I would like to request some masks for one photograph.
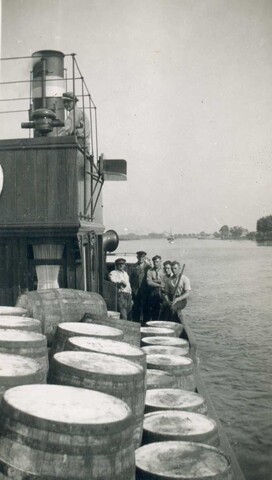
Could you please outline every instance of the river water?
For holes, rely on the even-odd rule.
[[[272,247],[257,246],[255,242],[187,239],[177,239],[173,245],[164,240],[121,241],[117,251],[130,253],[144,249],[150,258],[156,254],[160,254],[164,260],[178,260],[186,265],[184,273],[191,279],[192,292],[188,304],[184,313],[196,337],[201,370],[210,395],[231,444],[247,480],[272,480],[272,370],[271,349],[272,337],[271,333],[272,313]]]

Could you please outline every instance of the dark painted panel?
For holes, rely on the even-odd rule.
[[[77,208],[77,173],[76,150],[67,148],[57,149],[37,149],[0,151],[0,160],[4,173],[4,186],[0,201],[0,225],[14,225],[25,226],[44,225],[48,224],[57,226],[61,225],[78,224]]]
[[[35,219],[38,224],[42,222],[47,223],[48,221],[48,207],[47,209],[49,195],[49,191],[47,179],[48,177],[48,163],[44,159],[44,150],[35,150],[35,171],[34,175],[35,193],[36,200],[35,205]]]
[[[14,152],[10,152],[0,152],[0,164],[2,165],[4,178],[3,189],[0,198],[0,219],[1,223],[4,223],[15,220],[16,204],[16,179],[14,163]]]
[[[34,155],[35,155],[33,151],[17,151],[13,153],[15,154],[14,159],[16,182],[16,221],[24,223],[27,221],[31,221],[35,216],[35,209],[36,202],[35,193],[34,170]]]

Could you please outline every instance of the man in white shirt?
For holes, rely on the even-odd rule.
[[[132,292],[128,274],[125,270],[125,266],[126,260],[122,258],[115,259],[115,269],[109,273],[109,280],[117,285],[117,308],[120,313],[120,318],[127,320],[132,308]]]
[[[182,269],[180,263],[176,261],[172,261],[172,269],[173,275],[169,278],[168,282],[164,286],[164,300],[169,306],[171,310],[172,318],[169,318],[169,320],[179,323],[182,321],[182,311],[185,307],[189,296],[190,295],[191,287],[189,278],[182,274]]]

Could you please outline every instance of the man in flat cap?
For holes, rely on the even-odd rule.
[[[148,270],[150,269],[150,265],[146,260],[146,251],[136,251],[137,261],[133,267],[130,279],[132,291],[133,306],[132,313],[132,317],[134,321],[138,321],[142,324],[148,320],[148,288],[146,279]]]
[[[162,299],[162,292],[161,290],[163,274],[163,270],[161,264],[161,256],[156,255],[152,258],[153,266],[147,273],[148,296],[149,309],[150,319],[154,320],[158,320],[159,318],[160,311]]]
[[[132,292],[128,274],[125,270],[125,266],[126,260],[123,258],[117,258],[115,261],[115,269],[109,273],[109,280],[117,285],[117,309],[120,313],[120,318],[127,320],[131,311],[132,307]]]
[[[72,92],[67,92],[62,95],[64,108],[68,111],[64,126],[58,131],[58,136],[75,135],[77,139],[79,144],[86,147],[88,153],[90,148],[90,127],[89,120],[87,114],[80,109],[77,105],[78,99]]]

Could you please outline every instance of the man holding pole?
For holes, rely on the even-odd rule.
[[[168,306],[169,310],[169,316],[168,320],[180,323],[182,322],[182,311],[185,307],[191,290],[190,282],[189,278],[182,274],[183,273],[185,266],[184,264],[182,268],[178,261],[172,261],[172,270],[173,274],[168,280],[164,288],[164,305]]]

